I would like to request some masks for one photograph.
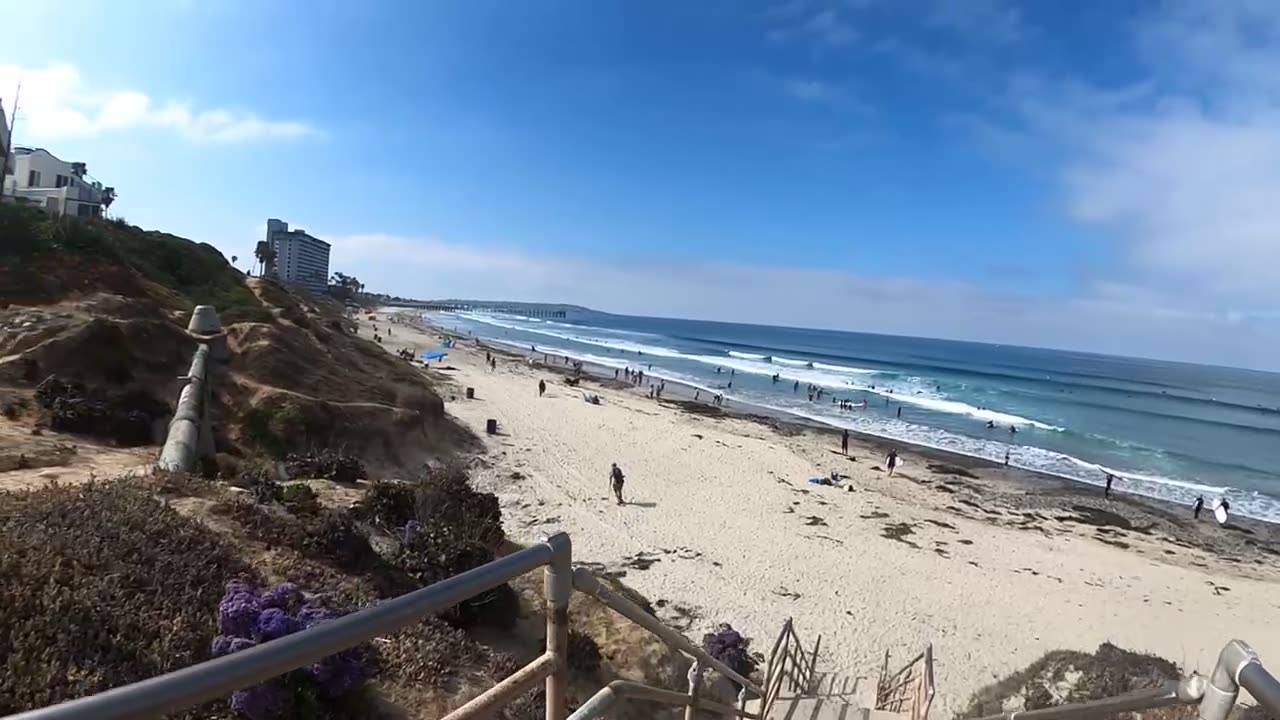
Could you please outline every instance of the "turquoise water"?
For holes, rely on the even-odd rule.
[[[563,321],[453,313],[433,320],[521,348],[566,355],[609,367],[643,369],[651,376],[685,383],[739,400],[840,427],[997,460],[1009,453],[1012,464],[1101,485],[1108,471],[1120,476],[1117,489],[1182,502],[1228,496],[1234,512],[1280,522],[1280,374],[1032,348],[829,331],[581,313]],[[832,397],[868,404],[866,409],[842,410]],[[822,400],[809,400],[810,385],[823,388]]]

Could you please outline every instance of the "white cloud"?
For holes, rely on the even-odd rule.
[[[1057,146],[1066,211],[1077,222],[1102,229],[1121,244],[1126,269],[1139,281],[1173,288],[1218,306],[1242,304],[1248,312],[1269,313],[1280,305],[1276,268],[1280,266],[1280,85],[1274,69],[1280,66],[1280,5],[1249,0],[1206,0],[1170,3],[1144,21],[1134,41],[1147,61],[1148,80],[1116,88],[1095,87],[1075,78],[1050,82],[1019,77],[1011,86],[1009,104],[1034,135]]]
[[[128,89],[101,91],[88,87],[75,65],[56,63],[43,68],[25,68],[14,65],[0,65],[0,91],[9,92],[21,81],[19,138],[28,137],[36,140],[70,138],[93,138],[109,132],[141,128],[165,129],[195,142],[230,143],[277,139],[293,139],[316,134],[316,129],[304,122],[266,120],[251,112],[221,108],[196,109],[190,102],[174,100],[158,102],[142,92]],[[5,97],[5,110],[12,112],[14,97]]]
[[[648,258],[624,262],[593,261],[578,257],[541,255],[508,248],[486,248],[434,239],[407,238],[384,234],[325,236],[333,245],[332,268],[356,275],[372,289],[424,299],[457,298],[576,303],[611,312],[849,330],[1045,346],[1280,369],[1280,321],[1244,313],[1204,311],[1194,300],[1118,283],[1099,284],[1084,297],[1037,297],[1002,294],[962,282],[929,280],[800,267],[770,267],[710,262],[673,264]]]
[[[833,89],[824,82],[818,80],[797,78],[786,81],[785,85],[787,92],[797,98],[804,100],[818,100],[830,97],[833,93]]]
[[[833,5],[811,9],[805,1],[776,5],[766,15],[776,25],[768,33],[768,37],[777,41],[796,40],[813,43],[816,49],[821,50],[849,45],[859,38],[859,33],[846,17],[845,7]]]
[[[937,27],[952,30],[964,35],[980,39],[985,42],[1002,45],[1015,43],[1025,39],[1033,30],[1025,19],[1020,8],[1007,0],[935,0],[926,15],[926,22]]]

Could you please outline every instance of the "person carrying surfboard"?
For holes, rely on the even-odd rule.
[[[891,449],[886,459],[886,464],[888,471],[888,475],[892,476],[899,461],[897,449]]]

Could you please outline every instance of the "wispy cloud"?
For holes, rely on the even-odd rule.
[[[785,87],[788,93],[801,100],[821,100],[833,97],[837,92],[831,85],[819,80],[808,78],[795,78],[785,81]]]
[[[317,134],[317,130],[308,123],[295,120],[267,120],[250,111],[226,108],[198,108],[193,103],[177,100],[157,101],[141,91],[130,89],[101,90],[89,86],[73,64],[57,63],[41,68],[25,68],[14,65],[0,65],[0,89],[9,93],[21,79],[20,135],[37,139],[90,138],[113,132],[142,128],[169,130],[194,142],[231,143],[272,140],[290,140]],[[13,98],[7,96],[5,106],[10,112],[13,107]]]
[[[1019,7],[1010,0],[935,0],[925,16],[927,22],[933,26],[953,31],[987,43],[1010,44],[1024,40],[1033,33],[1033,28],[1028,23]]]
[[[1280,129],[1280,83],[1267,68],[1280,67],[1280,6],[1243,0],[1168,3],[1144,21],[1135,42],[1149,60],[1147,81],[1119,87],[1094,86],[1078,78],[1020,80],[1011,83],[1005,105],[1033,140],[1056,147],[1066,213],[1077,222],[1100,229],[1120,244],[1128,271],[1141,281],[1212,297],[1216,302],[1242,305],[1240,312],[1266,314],[1280,307],[1280,292],[1275,269],[1280,266]]]
[[[823,51],[853,44],[859,37],[859,33],[849,18],[849,9],[839,4],[822,5],[815,7],[805,2],[788,2],[773,7],[766,15],[772,26],[767,36],[776,41],[795,41],[813,44],[817,50]]]
[[[416,297],[459,297],[578,303],[613,312],[830,328],[1047,346],[1276,368],[1280,350],[1280,321],[1227,310],[1207,311],[1192,299],[1117,283],[1100,283],[1079,297],[1050,297],[1000,293],[963,282],[924,280],[903,276],[872,276],[846,271],[801,267],[741,265],[718,262],[672,264],[639,259],[633,262],[607,262],[579,257],[538,254],[512,248],[488,248],[431,238],[407,238],[384,233],[326,237],[333,245],[333,268],[353,273],[378,290]]]

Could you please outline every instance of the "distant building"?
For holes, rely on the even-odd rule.
[[[276,219],[268,219],[267,224],[266,241],[276,254],[274,265],[275,276],[287,284],[303,287],[317,294],[325,293],[328,287],[329,272],[330,244],[311,236],[301,229],[290,230],[286,222]]]
[[[10,171],[4,177],[4,194],[7,199],[42,208],[52,214],[85,217],[101,217],[104,197],[115,192],[87,175],[84,163],[65,162],[42,148],[14,147],[10,163]]]

